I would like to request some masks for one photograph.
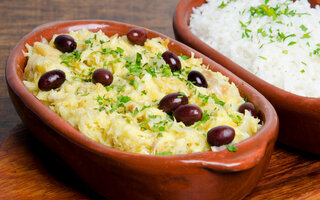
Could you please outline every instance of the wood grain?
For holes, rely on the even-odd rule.
[[[90,190],[81,183],[68,167],[64,165],[61,161],[40,144],[27,134],[28,132],[23,125],[17,125],[12,131],[8,138],[0,147],[0,199],[6,199],[10,200],[19,199],[81,199],[103,199]]]
[[[83,200],[96,199],[104,199],[100,196],[92,191],[73,174],[72,170],[66,166],[52,153],[34,139],[29,132],[23,125],[18,124],[11,132],[6,140],[0,147],[0,199],[79,199]],[[280,200],[288,199],[311,200],[320,199],[320,159],[315,157],[301,154],[298,152],[292,153],[293,150],[278,145],[273,153],[270,164],[262,178],[252,193],[245,198],[245,200],[261,200],[265,199]]]

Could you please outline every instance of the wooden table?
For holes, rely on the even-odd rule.
[[[178,0],[121,0],[101,0],[97,1],[79,0],[68,1],[64,0],[0,0],[0,7],[0,75],[0,143],[3,143],[0,147],[0,199],[102,199],[97,194],[91,191],[73,175],[71,171],[41,145],[29,136],[29,132],[21,123],[9,99],[5,82],[5,63],[10,51],[20,39],[38,25],[49,22],[59,20],[82,19],[103,19],[120,21],[146,27],[173,37],[172,18]],[[306,155],[278,144],[266,172],[256,188],[246,199],[320,199],[320,161],[319,156]]]

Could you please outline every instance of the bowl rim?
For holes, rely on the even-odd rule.
[[[299,110],[300,113],[308,113],[307,108],[314,104],[314,109],[309,109],[315,115],[320,112],[320,97],[309,97],[298,95],[275,86],[265,81],[239,65],[201,40],[195,35],[191,31],[188,27],[190,19],[191,11],[194,7],[198,7],[206,3],[206,0],[181,0],[178,4],[175,11],[173,19],[173,26],[176,38],[180,38],[185,43],[193,47],[198,51],[203,52],[211,58],[215,57],[215,61],[223,65],[221,61],[227,64],[229,70],[233,72],[237,70],[237,75],[247,81],[251,84],[255,86],[255,88],[259,88],[263,89],[263,93],[268,99],[277,109],[280,108],[286,110],[290,110],[295,107],[304,108]],[[282,105],[279,105],[275,102],[287,102],[285,103],[278,103]],[[291,101],[284,101],[288,99]]]
[[[92,31],[104,28],[111,28],[118,27],[128,29],[140,26],[131,25],[115,21],[101,20],[73,20],[69,21],[58,21],[45,24],[38,26],[20,40],[11,52],[6,65],[6,77],[7,85],[12,91],[24,104],[29,109],[35,114],[49,127],[69,141],[87,150],[98,154],[102,156],[113,157],[117,157],[118,161],[129,163],[139,163],[142,165],[157,166],[161,163],[165,163],[169,166],[181,166],[187,163],[192,166],[201,167],[205,167],[212,170],[221,171],[242,171],[254,167],[263,157],[267,148],[275,143],[278,131],[279,125],[277,114],[271,104],[257,91],[248,84],[241,84],[235,85],[242,91],[246,91],[261,104],[261,110],[264,111],[265,122],[256,135],[242,142],[235,145],[239,149],[236,153],[225,150],[220,152],[214,152],[210,151],[188,154],[164,156],[148,155],[127,152],[112,148],[98,143],[78,131],[65,120],[52,111],[33,95],[24,85],[18,74],[19,69],[23,73],[18,64],[18,59],[26,59],[23,54],[26,45],[32,38],[41,37],[44,32],[50,30],[55,30],[55,33],[63,33],[66,28],[69,30],[78,30],[86,28]],[[170,45],[178,47],[187,52],[194,52],[195,57],[201,57],[205,61],[212,64],[218,71],[239,83],[243,81],[226,69],[195,50],[169,37],[155,31],[140,27],[146,30],[148,36],[152,37],[156,36],[170,39]]]

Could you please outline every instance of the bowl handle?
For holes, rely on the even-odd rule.
[[[264,147],[257,147],[255,150],[253,149],[240,150],[239,148],[237,152],[230,152],[226,149],[218,154],[214,152],[208,152],[207,156],[203,159],[189,160],[181,160],[185,164],[191,164],[209,171],[216,172],[235,172],[242,171],[250,169],[254,167],[263,161],[269,161],[269,156],[270,158],[272,153],[276,139],[275,137],[274,139],[269,141]],[[231,156],[227,154],[235,154]],[[228,160],[223,158],[228,157]]]

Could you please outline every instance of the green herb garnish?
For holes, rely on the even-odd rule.
[[[213,92],[211,95],[211,97],[215,102],[217,104],[223,106],[225,105],[225,102],[224,102],[217,97]]]
[[[127,102],[131,101],[131,98],[127,96],[118,96],[117,98],[119,102],[123,103],[127,103]]]
[[[297,43],[293,41],[292,40],[289,44],[288,42],[288,46],[291,46]]]
[[[196,123],[193,127],[194,128],[195,128],[201,124],[204,123],[210,119],[210,116],[207,112],[207,110],[204,110],[203,115],[200,121]]]
[[[190,58],[188,56],[184,55],[181,53],[180,52],[180,57],[184,60],[188,60]]]
[[[172,155],[172,152],[160,152],[155,154],[156,155],[163,156],[168,155]]]
[[[266,60],[267,60],[267,58],[262,56],[259,56],[259,58]]]
[[[81,54],[78,50],[74,50],[73,52],[69,53],[65,53],[61,55],[60,56],[60,57],[62,60],[61,64],[66,64],[69,68],[70,66],[70,64],[74,63],[79,60],[80,60]]]
[[[163,134],[162,133],[158,133],[157,136],[157,138],[162,137],[163,137]]]
[[[147,92],[144,90],[142,90],[141,93],[141,95],[147,95]]]
[[[132,79],[132,80],[129,81],[129,84],[134,87],[135,91],[138,87],[138,82],[137,81]]]
[[[217,7],[219,8],[223,8],[227,6],[227,5],[223,0],[222,3]]]
[[[134,62],[135,58],[131,57],[126,57],[124,58],[126,62],[131,64],[132,63]]]
[[[307,33],[306,33],[300,38],[302,39],[311,38],[310,34],[309,36],[310,32]]]
[[[230,145],[226,145],[227,149],[231,152],[236,152],[238,149],[234,146]]]
[[[240,122],[242,121],[242,118],[238,115],[235,116],[231,114],[229,116],[237,125],[241,123]]]
[[[309,29],[302,24],[300,27],[303,32],[304,30],[304,32],[308,30]]]

